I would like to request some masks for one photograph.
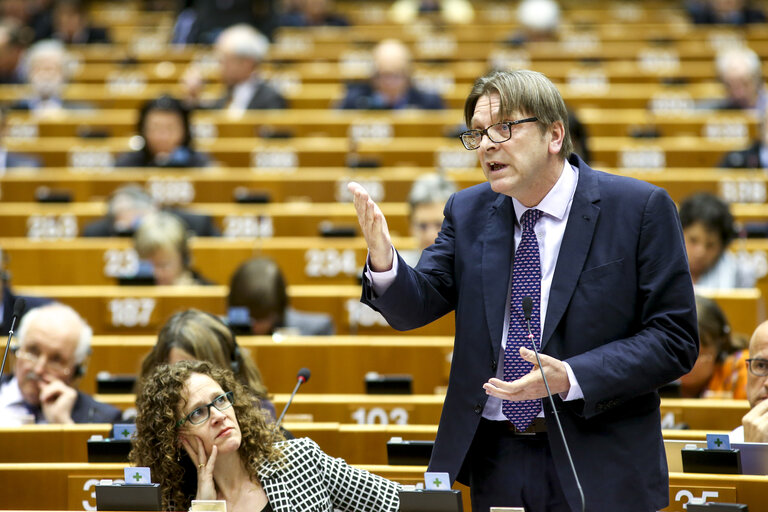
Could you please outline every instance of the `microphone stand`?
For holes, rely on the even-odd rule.
[[[585,512],[585,497],[575,467],[569,447],[567,443],[555,404],[540,358],[538,350],[535,343],[530,324],[532,307],[532,299],[529,297],[524,297],[523,302],[523,307],[528,333],[528,338],[533,348],[539,368],[553,412],[559,431],[577,487],[580,496],[582,512]]]

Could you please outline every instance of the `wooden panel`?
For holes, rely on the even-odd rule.
[[[431,394],[447,386],[453,343],[452,336],[345,336],[337,335],[316,337],[299,336],[269,337],[239,336],[238,344],[251,352],[251,356],[261,371],[263,379],[271,393],[290,393],[295,386],[297,370],[307,366],[312,372],[311,380],[301,387],[299,395],[334,393],[365,393],[365,374],[370,371],[386,374],[409,374],[414,377],[413,392],[417,394]],[[155,344],[155,334],[143,336],[94,336],[88,369],[79,386],[85,391],[94,392],[96,375],[100,370],[116,374],[138,374],[142,360]],[[330,421],[347,421],[336,418]],[[326,420],[324,415],[316,420]],[[431,361],[427,366],[423,361]]]

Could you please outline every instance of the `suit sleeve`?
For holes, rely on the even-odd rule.
[[[649,196],[644,208],[637,246],[636,269],[636,287],[637,301],[634,312],[639,328],[636,334],[626,338],[607,342],[579,355],[567,359],[584,393],[583,415],[588,418],[642,394],[654,392],[657,388],[680,377],[692,368],[698,353],[698,340],[694,296],[678,215],[673,202],[663,190],[655,189]]]
[[[398,271],[394,281],[381,296],[376,296],[369,281],[363,277],[363,293],[361,301],[381,313],[392,327],[398,330],[409,330],[423,326],[445,315],[455,308],[456,296],[454,271],[455,241],[452,212],[454,195],[450,197],[444,211],[444,220],[436,242],[424,251],[415,269],[410,267],[398,253]],[[367,274],[367,264],[363,274]]]

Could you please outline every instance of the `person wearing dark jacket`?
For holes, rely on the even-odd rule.
[[[143,105],[140,111],[137,126],[137,131],[140,136],[140,147],[134,151],[119,155],[116,160],[116,167],[175,167],[184,168],[209,166],[210,162],[208,156],[194,150],[189,118],[189,110],[178,100],[170,96],[164,95],[156,99],[149,101]]]
[[[16,360],[13,375],[3,379],[0,388],[0,417],[4,422],[65,424],[80,423],[112,423],[120,421],[122,414],[118,409],[108,404],[101,403],[77,389],[76,382],[84,373],[86,359],[90,351],[91,329],[71,307],[56,302],[32,309],[23,317],[17,332],[18,344],[14,351]]]
[[[400,40],[388,39],[379,43],[374,50],[373,55],[374,72],[369,81],[364,83],[350,84],[345,97],[339,106],[342,109],[352,109],[371,110],[415,108],[420,109],[441,109],[445,106],[440,96],[434,93],[420,89],[411,82],[411,60],[410,51]]]

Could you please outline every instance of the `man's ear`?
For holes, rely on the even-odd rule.
[[[558,120],[553,123],[548,129],[551,137],[548,149],[551,154],[559,154],[560,151],[564,142],[565,134],[565,128],[563,122]]]

